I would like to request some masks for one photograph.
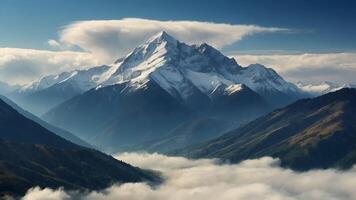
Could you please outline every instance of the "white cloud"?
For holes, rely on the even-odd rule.
[[[245,66],[254,63],[260,63],[273,68],[279,73],[286,78],[293,81],[301,81],[315,83],[326,81],[331,81],[341,83],[356,83],[355,75],[356,73],[356,53],[308,53],[304,54],[290,54],[254,55],[229,55],[235,57],[238,63]]]
[[[18,83],[22,84],[49,74],[58,73],[63,71],[86,67],[89,65],[110,64],[119,57],[125,55],[138,45],[142,43],[157,32],[164,30],[181,40],[190,43],[198,43],[207,42],[219,48],[231,44],[240,40],[244,37],[255,33],[266,32],[286,31],[288,29],[276,28],[270,28],[253,25],[241,25],[223,24],[193,21],[163,21],[132,18],[127,18],[119,20],[105,20],[83,21],[75,22],[63,28],[59,35],[59,40],[50,39],[46,42],[50,47],[60,49],[61,51],[48,51],[29,49],[7,48],[0,48],[0,80],[11,83]],[[62,51],[70,48],[79,47],[86,52],[69,51]]]
[[[273,200],[343,200],[356,199],[356,192],[353,187],[356,183],[356,169],[352,169],[348,171],[326,170],[320,170],[304,172],[297,172],[279,167],[279,161],[268,157],[254,160],[247,160],[239,164],[230,165],[226,164],[220,164],[215,160],[190,160],[179,157],[169,157],[157,154],[143,154],[127,153],[118,155],[119,159],[141,167],[161,170],[166,178],[166,180],[162,185],[155,187],[151,187],[146,184],[142,183],[115,185],[101,192],[94,192],[82,194],[81,199],[90,200],[109,200],[113,199],[130,200],[177,200],[184,199],[207,200],[250,200],[260,199]],[[37,188],[28,191],[25,197],[25,199],[34,195],[40,199],[43,197],[50,196],[48,189],[41,190]],[[52,191],[58,198],[52,199],[66,199],[69,195],[73,200],[79,196],[73,196],[69,193],[62,190]]]
[[[48,45],[52,47],[57,48],[61,46],[60,43],[55,40],[51,39],[47,41]]]
[[[0,48],[0,81],[12,83],[25,83],[31,80],[39,78],[45,75],[101,64],[110,64],[119,57],[124,55],[156,33],[160,31],[164,30],[178,39],[184,42],[191,43],[201,43],[205,42],[219,48],[235,43],[247,36],[256,33],[269,32],[288,31],[288,29],[268,27],[264,27],[253,25],[240,25],[204,22],[192,21],[165,21],[131,18],[126,18],[119,20],[103,20],[83,21],[75,22],[63,28],[59,35],[59,40],[49,40],[48,43],[51,47],[62,49],[67,49],[71,46],[77,46],[82,48],[86,52],[68,51],[45,51],[29,49]],[[263,54],[258,55],[242,54],[230,55],[237,58],[238,63],[245,65],[253,63],[260,63],[273,68],[289,81],[301,81],[311,83],[317,83],[325,81],[331,81],[341,83],[356,83],[354,76],[356,72],[356,53],[338,53],[282,54],[278,52],[274,52],[274,54]]]
[[[29,49],[7,48],[0,48],[0,80],[6,82],[13,84],[18,83],[22,84],[32,80],[46,75],[59,73],[60,72],[97,65],[99,62],[92,54],[88,53],[68,51],[49,51]]]
[[[42,189],[38,187],[36,187],[31,189],[30,189],[25,197],[23,197],[23,200],[65,200],[70,198],[70,196],[62,189],[54,190],[47,188]]]
[[[270,32],[285,31],[288,29],[269,27],[263,27],[255,25],[240,25],[217,23],[193,21],[163,21],[133,18],[125,18],[120,20],[104,20],[82,21],[73,23],[65,27],[60,33],[60,41],[66,45],[73,45],[78,46],[87,51],[91,52],[100,58],[105,62],[112,62],[119,57],[124,55],[156,33],[163,30],[180,40],[189,43],[201,43],[206,42],[218,48],[235,43],[240,40],[245,36],[263,32]]]

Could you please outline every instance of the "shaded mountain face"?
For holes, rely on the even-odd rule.
[[[148,88],[143,88],[134,92],[129,89],[126,84],[120,84],[107,87],[96,90],[94,89],[74,98],[58,107],[45,115],[45,119],[58,126],[74,131],[87,140],[101,147],[123,147],[126,145],[144,141],[145,140],[159,135],[166,131],[176,123],[180,123],[193,117],[193,112],[182,105],[182,104],[152,82],[148,84]]]
[[[206,44],[190,46],[175,39],[166,33],[162,32],[153,37],[126,56],[118,60],[106,71],[99,76],[96,87],[57,106],[44,115],[44,119],[57,126],[78,134],[83,138],[109,150],[125,150],[126,146],[130,146],[165,136],[174,129],[190,120],[207,116],[222,120],[233,121],[242,123],[252,119],[270,110],[274,107],[296,99],[301,95],[300,91],[292,84],[285,81],[273,70],[257,64],[244,68],[237,64],[235,60],[227,57],[212,47]],[[273,97],[277,97],[275,101],[270,101]]]
[[[185,155],[193,157],[215,157],[229,160],[233,162],[238,162],[245,159],[254,158],[265,156],[279,157],[283,165],[296,169],[303,170],[314,168],[323,168],[336,167],[347,168],[356,163],[356,89],[342,89],[316,98],[300,100],[286,107],[276,110],[237,129],[201,145],[177,151]]]
[[[269,106],[262,102],[260,97],[251,94],[249,88],[238,93],[236,93],[232,96],[226,96],[222,95],[217,98],[211,103],[210,108],[206,109],[204,113],[200,113],[200,115],[179,125],[172,129],[166,134],[156,139],[151,140],[135,146],[133,150],[142,150],[150,152],[154,152],[167,153],[175,149],[183,148],[195,144],[203,143],[239,126],[240,124],[247,123],[257,115],[262,114]]]
[[[213,103],[203,96],[196,97],[196,102],[201,102],[200,109],[196,110],[188,106],[171,96],[154,82],[148,82],[147,87],[137,90],[132,90],[125,83],[90,91],[80,96],[74,98],[64,104],[60,105],[57,110],[48,113],[45,117],[58,126],[66,128],[80,134],[81,137],[108,151],[112,151],[125,150],[130,147],[141,143],[165,136],[174,129],[179,126],[202,116],[210,116],[219,118],[222,121],[232,117],[234,119],[238,118],[249,119],[268,106],[257,94],[250,90],[239,93],[239,100],[230,104],[231,108],[224,108],[223,99],[217,103]],[[206,109],[201,109],[204,105]]]
[[[29,188],[37,186],[54,188],[63,187],[67,189],[85,189],[96,190],[105,188],[114,183],[123,182],[154,181],[159,179],[152,172],[144,171],[117,160],[96,150],[82,147],[68,141],[58,136],[20,114],[14,109],[1,100],[0,102],[0,195],[23,195]]]

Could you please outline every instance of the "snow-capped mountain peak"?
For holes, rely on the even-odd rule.
[[[175,44],[179,41],[177,40],[166,32],[164,31],[162,31],[158,33],[150,38],[146,43],[146,44],[159,43],[165,42],[171,44]]]
[[[116,84],[127,83],[131,89],[136,89],[143,88],[151,81],[153,81],[170,94],[184,100],[189,98],[194,92],[199,91],[209,97],[219,88],[228,92],[228,93],[240,91],[238,86],[242,84],[262,95],[268,94],[269,95],[275,92],[286,94],[295,94],[296,96],[301,92],[298,88],[292,84],[287,82],[273,70],[257,63],[246,67],[241,67],[234,59],[223,55],[220,51],[205,43],[198,45],[188,45],[175,39],[166,32],[162,31],[149,39],[126,56],[119,59],[112,65],[88,70],[62,73],[58,77],[54,76],[48,76],[35,83],[30,84],[30,87],[44,88],[54,84],[66,82],[78,83],[79,87],[85,91],[94,87],[99,88]]]
[[[260,64],[252,64],[242,69],[242,73],[238,75],[242,82],[246,82],[245,84],[252,89],[256,91],[264,92],[273,91],[273,90],[278,91],[284,93],[291,94],[300,93],[300,90],[293,84],[286,81],[280,76],[279,76],[277,72],[271,68],[268,68]]]
[[[179,98],[186,99],[192,93],[191,90],[198,90],[209,96],[217,87],[222,86],[227,87],[236,83],[229,80],[223,75],[227,73],[238,73],[242,68],[237,64],[235,60],[227,57],[214,48],[207,44],[195,45],[190,46],[175,39],[165,32],[161,32],[150,39],[146,42],[135,49],[126,57],[116,64],[118,70],[102,85],[111,85],[126,82],[130,82],[131,88],[141,88],[150,81],[154,81],[172,95],[179,95]]]
[[[208,43],[204,43],[202,44],[197,47],[198,51],[202,53],[202,54],[206,54],[214,58],[220,59],[224,59],[225,57],[222,53],[213,47],[207,44]],[[231,61],[235,61],[234,59],[230,59]]]

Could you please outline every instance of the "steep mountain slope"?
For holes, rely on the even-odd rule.
[[[67,189],[102,189],[116,182],[133,182],[158,180],[156,176],[151,172],[144,171],[117,160],[98,151],[82,147],[68,141],[56,135],[34,122],[21,115],[14,109],[1,100],[0,101],[0,195],[10,194],[11,195],[22,195],[31,187],[37,186],[54,188],[63,187]]]
[[[166,33],[162,32],[134,50],[127,56],[117,61],[111,68],[110,73],[106,73],[101,83],[94,89],[67,101],[48,112],[43,118],[49,122],[72,132],[78,133],[83,138],[109,150],[125,150],[126,147],[163,137],[182,124],[194,119],[206,116],[229,121],[233,120],[244,122],[264,113],[271,109],[269,103],[260,95],[244,84],[245,82],[257,89],[263,84],[267,88],[278,88],[278,92],[296,89],[274,73],[270,74],[270,70],[260,66],[245,69],[238,65],[234,60],[224,56],[218,51],[207,44],[189,46],[174,39]],[[276,79],[268,81],[263,79],[272,76]],[[251,74],[249,78],[242,74]],[[278,84],[288,84],[282,87]],[[256,72],[254,77],[252,71]]]
[[[180,123],[193,117],[193,112],[186,108],[178,101],[172,97],[153,82],[150,82],[147,88],[138,89],[133,92],[128,88],[126,84],[119,84],[102,88],[97,90],[93,89],[62,104],[52,111],[46,114],[45,119],[58,126],[77,133],[85,139],[101,147],[105,147],[107,151],[114,147],[113,151],[120,150],[120,147],[130,144],[141,142],[147,139],[156,137],[166,131],[175,124]]]
[[[119,84],[95,90],[91,90],[80,96],[78,96],[61,105],[55,110],[47,114],[45,119],[51,119],[50,122],[58,126],[72,131],[79,134],[83,138],[100,147],[105,148],[106,151],[111,151],[126,150],[127,147],[165,136],[174,129],[179,126],[202,116],[209,116],[224,120],[238,119],[238,121],[243,121],[251,119],[258,114],[266,111],[269,107],[264,100],[255,93],[247,88],[240,91],[229,98],[222,96],[216,101],[210,101],[206,96],[199,96],[195,97],[200,104],[193,108],[185,105],[183,102],[176,99],[171,96],[154,82],[148,82],[145,88],[131,90],[126,84]]]
[[[280,157],[283,165],[302,170],[313,168],[344,167],[350,167],[356,163],[356,98],[356,89],[343,89],[312,99],[306,99],[300,100],[286,107],[274,111],[267,115],[257,119],[248,124],[197,147],[187,148],[179,153],[194,157],[215,157],[229,160],[233,162],[238,162],[245,159],[266,156]]]
[[[0,94],[0,99],[17,111],[19,113],[25,117],[31,120],[40,125],[46,129],[65,139],[74,143],[80,145],[84,147],[93,148],[91,145],[84,141],[79,138],[71,133],[62,129],[56,127],[46,122],[30,113],[25,110],[24,110],[17,105],[9,99],[4,96],[1,96]]]

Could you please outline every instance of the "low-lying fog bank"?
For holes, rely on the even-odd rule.
[[[76,192],[68,192],[61,189],[57,190],[34,188],[28,191],[23,200],[45,200],[50,199],[63,200],[72,199],[95,200],[164,200],[182,200],[186,199],[203,200],[214,200],[218,199],[225,200],[253,200],[257,199],[274,200],[315,200],[356,199],[356,168],[347,171],[329,170],[319,170],[304,172],[301,173],[279,167],[279,160],[268,157],[252,160],[247,160],[239,164],[222,164],[215,160],[207,159],[191,160],[180,157],[170,157],[158,154],[138,153],[123,153],[114,157],[139,167],[152,169],[161,171],[166,180],[162,185],[153,188],[146,184],[142,183],[115,185],[101,192],[92,192],[84,194],[80,194]]]

